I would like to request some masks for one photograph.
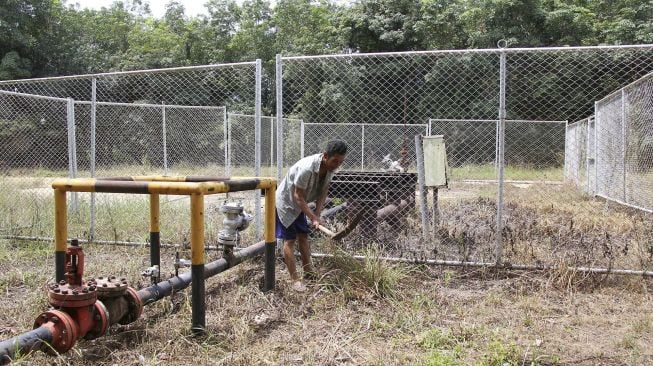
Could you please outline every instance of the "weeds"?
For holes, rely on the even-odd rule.
[[[380,251],[376,248],[368,248],[365,252],[364,259],[358,259],[341,249],[335,249],[332,257],[325,258],[324,263],[328,270],[323,281],[329,286],[342,291],[347,299],[364,299],[368,293],[377,298],[393,298],[397,293],[397,287],[399,283],[408,273],[407,269],[403,267],[386,263],[380,257]]]

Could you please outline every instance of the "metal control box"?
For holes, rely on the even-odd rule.
[[[448,183],[448,167],[445,143],[443,135],[436,135],[432,136],[423,136],[424,167],[425,175],[425,186],[430,187],[447,187]]]

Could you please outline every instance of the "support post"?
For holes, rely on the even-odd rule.
[[[168,167],[167,144],[167,137],[166,114],[166,107],[164,102],[162,102],[162,127],[163,149],[163,155],[164,171],[164,175],[168,176]]]
[[[422,224],[423,238],[426,241],[429,235],[429,223],[428,218],[427,197],[428,199],[425,183],[424,158],[423,152],[422,139],[422,135],[415,135],[414,140],[415,144],[416,160],[418,175],[418,181],[420,196],[420,207]]]
[[[204,269],[204,206],[204,198],[202,194],[192,194],[190,198],[191,200],[191,257],[192,295],[191,299],[192,303],[192,332],[196,335],[200,335],[204,333],[205,327],[205,292]]]
[[[75,178],[77,174],[76,145],[76,137],[75,114],[74,100],[68,97],[67,102],[67,122],[68,142],[69,178]],[[76,212],[78,208],[78,192],[72,192],[70,196],[70,207],[72,212]]]
[[[256,59],[255,92],[255,177],[261,177],[261,153],[262,147],[261,134],[262,130],[261,119],[261,106],[262,102],[261,98],[262,92],[261,88],[262,72],[262,64],[261,59]],[[261,190],[256,189],[255,192],[255,222],[256,230],[255,235],[256,241],[260,241],[261,235]]]
[[[280,182],[283,177],[283,150],[284,146],[283,135],[283,117],[282,74],[282,59],[280,54],[276,55],[275,73],[276,95],[276,111],[277,133],[277,181]]]
[[[230,175],[228,164],[228,116],[227,112],[226,107],[224,107],[223,114],[223,129],[224,163],[224,168],[225,174],[228,178]]]
[[[621,90],[621,118],[622,150],[622,157],[623,193],[623,202],[629,203],[627,192],[627,127],[627,105],[626,107],[627,99],[627,95],[624,87]]]
[[[364,166],[365,138],[365,125],[363,124],[361,124],[361,171],[364,171]]]
[[[276,190],[276,185],[267,189],[265,193],[265,224],[264,229],[265,251],[265,274],[263,291],[269,291],[274,289],[275,285],[275,266],[276,260],[275,256],[276,248],[275,236],[276,214],[276,204],[275,200]]]
[[[498,143],[497,147],[497,177],[498,187],[497,198],[496,237],[495,260],[497,265],[502,264],[503,246],[502,236],[503,234],[503,226],[504,183],[505,131],[506,107],[506,54],[505,49],[502,46],[500,56],[500,84],[499,107],[499,119],[497,133],[497,139]]]
[[[65,255],[67,244],[67,214],[66,191],[58,189],[54,189],[55,213],[55,279],[57,283],[64,280],[65,270],[64,264],[65,260]]]
[[[301,120],[300,125],[300,136],[301,134],[300,143],[300,158],[304,158],[305,156],[305,125],[303,120]]]
[[[97,78],[92,78],[91,109],[91,122],[90,165],[91,178],[95,178],[96,174],[95,170],[96,166],[96,125],[97,99]],[[96,212],[96,193],[91,191],[90,218],[90,223],[89,236],[91,241],[95,240]]]
[[[150,194],[150,266],[160,266],[160,194]],[[157,283],[159,279],[157,277],[153,283]]]

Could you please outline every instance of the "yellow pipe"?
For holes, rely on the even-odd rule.
[[[235,179],[222,182],[204,182],[198,183],[194,182],[144,181],[133,182],[127,181],[109,181],[105,180],[99,181],[88,178],[79,178],[77,179],[56,179],[52,184],[52,188],[64,191],[87,192],[97,192],[126,193],[183,195],[198,194],[213,194],[230,192],[233,189],[243,190],[243,186],[238,186],[249,181],[257,183],[251,186],[247,186],[246,189],[267,189],[277,184],[275,178],[261,178]]]
[[[135,181],[147,181],[168,182],[185,182],[186,178],[186,176],[132,176],[131,178]]]
[[[67,204],[66,199],[67,193],[63,190],[55,189],[54,193],[55,207],[55,251],[60,252],[65,252],[67,248]]]
[[[276,185],[272,185],[272,186],[266,189],[265,196],[265,211],[264,234],[264,239],[266,243],[270,243],[275,241],[275,226],[276,205],[275,203]]]
[[[197,265],[204,264],[204,196],[201,194],[194,194],[190,196],[191,200],[191,260],[193,265]]]
[[[160,232],[160,196],[157,194],[150,194],[150,232]]]

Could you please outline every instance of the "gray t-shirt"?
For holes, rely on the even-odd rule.
[[[304,190],[306,196],[304,197],[306,202],[316,201],[327,188],[333,176],[333,172],[327,172],[323,179],[319,180],[319,171],[323,154],[319,153],[314,155],[308,156],[300,160],[291,167],[286,175],[281,182],[276,192],[276,206],[277,214],[282,224],[286,227],[290,226],[297,218],[301,212],[299,205],[295,201],[292,195],[296,186]]]

